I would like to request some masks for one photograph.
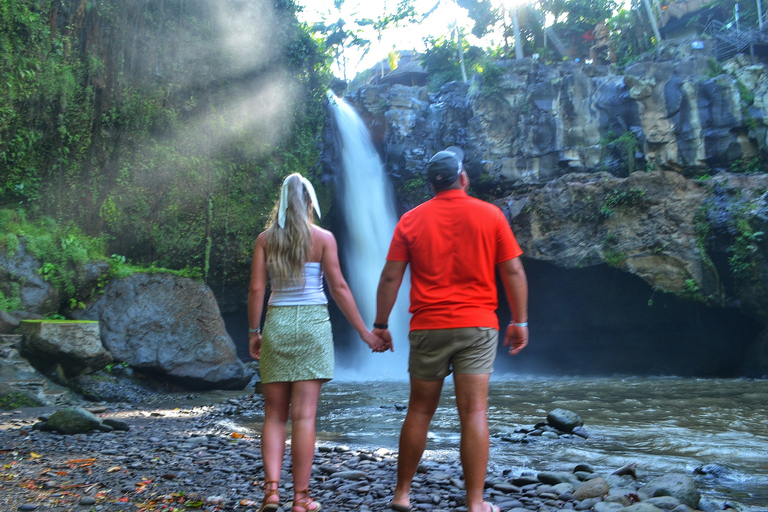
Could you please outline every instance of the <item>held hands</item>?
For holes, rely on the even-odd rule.
[[[262,338],[262,333],[258,332],[259,333],[249,333],[249,352],[251,357],[255,360],[260,360],[260,354]]]
[[[379,337],[384,343],[384,347],[381,351],[383,352],[388,350],[394,352],[393,343],[391,333],[387,328],[383,329],[375,328],[373,330],[373,334]]]
[[[366,344],[371,348],[373,352],[383,352],[387,350],[391,346],[391,342],[388,344],[385,339],[382,338],[375,328],[373,332],[367,332],[360,336]]]
[[[527,325],[525,326],[517,325],[510,323],[505,331],[504,346],[510,346],[509,354],[513,356],[516,355],[528,345],[529,333]]]

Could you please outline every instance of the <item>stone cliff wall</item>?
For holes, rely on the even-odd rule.
[[[706,309],[746,314],[757,326],[768,324],[768,242],[763,235],[768,229],[768,138],[768,68],[740,56],[720,66],[704,55],[692,55],[690,50],[676,52],[676,59],[638,62],[619,75],[608,67],[567,64],[545,66],[530,60],[503,63],[504,73],[498,83],[490,84],[477,77],[467,83],[449,83],[432,96],[423,88],[394,85],[362,88],[347,97],[371,128],[371,133],[398,192],[401,211],[409,208],[431,196],[422,168],[433,153],[449,145],[463,146],[473,194],[495,201],[506,212],[528,260],[539,260],[562,268],[613,267],[642,279],[652,290],[701,304]],[[757,350],[754,328],[750,327],[744,351]],[[768,368],[751,368],[748,373],[768,374]]]

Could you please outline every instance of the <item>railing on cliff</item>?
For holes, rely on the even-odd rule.
[[[768,36],[765,32],[752,28],[743,29],[738,27],[733,23],[724,23],[721,21],[712,19],[705,28],[703,32],[715,41],[714,54],[715,58],[719,61],[725,60],[748,50],[754,60],[755,45],[768,47]]]

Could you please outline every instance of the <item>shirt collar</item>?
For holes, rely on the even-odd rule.
[[[437,192],[435,197],[446,198],[463,197],[469,195],[462,189],[450,189]]]

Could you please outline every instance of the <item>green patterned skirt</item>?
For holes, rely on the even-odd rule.
[[[333,378],[334,368],[334,350],[332,332],[327,305],[304,305],[302,306],[269,306],[264,324],[260,362],[260,374],[262,383],[281,382],[291,382],[316,379],[329,380]]]

